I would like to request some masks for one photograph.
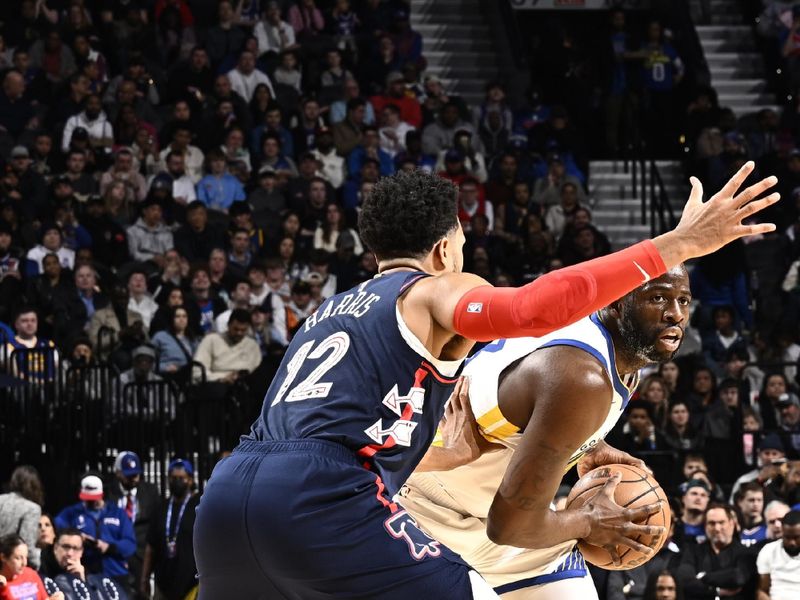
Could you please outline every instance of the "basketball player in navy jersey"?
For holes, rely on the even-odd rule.
[[[459,599],[495,597],[489,586],[456,555],[421,532],[412,519],[392,498],[426,453],[473,340],[542,335],[583,318],[689,258],[709,253],[742,236],[774,230],[774,224],[742,225],[743,220],[777,201],[778,194],[754,200],[778,181],[772,176],[736,194],[755,165],[748,163],[713,197],[703,204],[701,183],[693,178],[691,194],[676,230],[616,253],[546,275],[520,289],[493,288],[478,276],[462,273],[464,236],[457,217],[457,189],[445,180],[421,172],[403,173],[380,180],[362,206],[360,236],[378,260],[380,276],[325,301],[297,332],[268,391],[261,414],[235,451],[216,466],[199,506],[195,530],[200,599],[423,598]],[[610,502],[598,503],[591,533],[599,542],[619,539],[631,524],[620,515],[635,521],[659,509],[629,513]]]
[[[495,340],[470,358],[463,372],[470,379],[457,387],[450,405],[467,402],[476,419],[474,427],[466,428],[448,444],[452,451],[470,452],[472,460],[463,466],[443,472],[414,472],[397,497],[422,529],[460,555],[506,600],[596,600],[597,594],[575,541],[579,538],[594,544],[591,503],[612,496],[619,479],[612,479],[581,509],[555,512],[549,507],[565,472],[577,463],[579,476],[601,465],[623,463],[645,468],[644,462],[606,444],[603,437],[617,424],[638,384],[641,367],[670,360],[680,347],[688,317],[691,295],[687,270],[681,265],[654,279],[594,315],[542,337]],[[632,525],[617,541],[649,555],[649,548],[629,538],[637,534],[664,535],[663,528]],[[612,542],[606,548],[618,562],[621,553]],[[482,440],[493,443],[496,451],[483,453]]]

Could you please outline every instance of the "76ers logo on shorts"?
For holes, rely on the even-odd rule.
[[[416,560],[421,560],[427,556],[433,557],[437,557],[441,555],[440,544],[428,536],[418,528],[416,521],[404,510],[400,510],[387,519],[384,523],[384,525],[389,534],[396,539],[403,539],[407,543],[410,554]]]

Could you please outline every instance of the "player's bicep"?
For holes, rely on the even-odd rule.
[[[543,353],[530,382],[530,389],[535,391],[536,404],[521,440],[507,469],[494,500],[490,519],[497,528],[516,527],[538,519],[547,512],[560,483],[569,459],[598,428],[606,418],[610,404],[611,385],[602,366],[583,351],[572,347],[558,347]]]
[[[416,327],[423,329],[432,325],[446,331],[455,332],[454,317],[458,304],[464,295],[469,291],[477,287],[491,285],[481,277],[467,273],[454,273],[433,277],[425,278],[413,286],[401,301],[401,313],[408,326],[421,340],[423,331],[417,332]],[[421,321],[417,326],[416,320]]]

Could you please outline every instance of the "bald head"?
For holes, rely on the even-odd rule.
[[[4,79],[3,84],[4,92],[9,99],[18,99],[25,93],[25,81],[23,76],[19,72],[12,70],[7,73]]]

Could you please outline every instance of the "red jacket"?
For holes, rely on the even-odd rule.
[[[373,106],[378,121],[383,109],[387,104],[396,104],[400,110],[400,116],[402,120],[419,129],[422,123],[422,114],[421,107],[416,98],[407,93],[402,98],[396,98],[389,96],[374,96],[369,100]]]

